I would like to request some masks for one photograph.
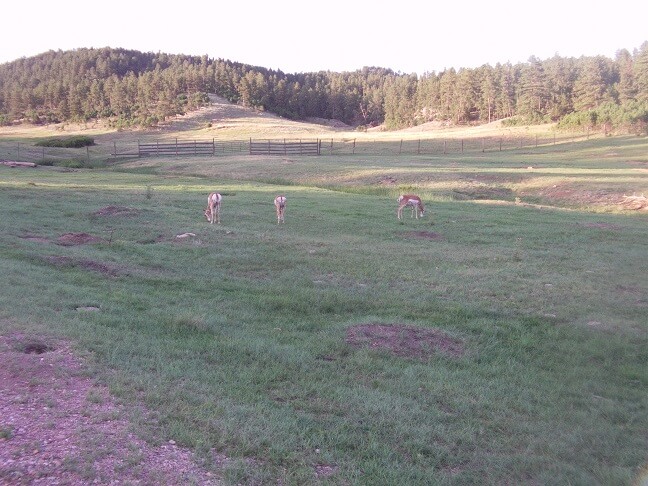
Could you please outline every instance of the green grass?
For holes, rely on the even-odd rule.
[[[525,167],[548,165],[542,177],[580,179],[583,185],[646,184],[631,162],[645,156],[629,141],[613,149],[584,144],[577,150],[532,156],[510,154],[498,162],[490,157],[387,161],[326,157],[295,160],[291,165],[272,159],[219,158],[183,169],[207,177],[191,177],[168,170],[155,158],[158,174],[98,171],[19,170],[0,167],[0,261],[1,265],[0,332],[20,331],[68,338],[93,358],[93,365],[114,394],[130,405],[142,403],[157,416],[157,423],[141,420],[139,432],[154,442],[172,440],[196,450],[208,461],[213,449],[233,459],[225,471],[230,484],[459,484],[630,484],[648,455],[648,300],[646,214],[568,204],[570,210],[489,201],[453,200],[451,192],[478,177],[486,194],[508,186],[514,196],[533,182]],[[434,353],[425,361],[394,356],[384,350],[358,349],[344,341],[348,327],[365,323],[399,324],[440,329],[462,342],[466,353],[458,358]],[[395,197],[404,186],[420,190],[428,203],[425,219],[397,221]],[[208,192],[223,192],[222,225],[208,225],[202,214]],[[83,232],[103,238],[103,243],[75,246],[57,246],[56,239],[69,232]],[[286,225],[277,226],[272,199],[277,192],[287,193]],[[128,207],[131,211],[106,216],[97,211],[110,205]],[[378,183],[380,177],[395,173],[399,182],[391,188]],[[334,474],[316,479],[316,465],[331,465]],[[79,306],[99,306],[99,312],[77,312]],[[192,238],[175,238],[186,231],[197,234]],[[618,151],[611,162],[603,154]]]

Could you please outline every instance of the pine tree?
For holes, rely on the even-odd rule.
[[[594,109],[604,103],[612,100],[608,87],[610,75],[605,59],[599,56],[593,57],[583,58],[580,63],[578,75],[574,83],[573,98],[574,109],[578,111],[585,111]]]
[[[636,56],[634,67],[634,75],[637,93],[636,97],[638,101],[648,101],[648,41],[643,43]]]

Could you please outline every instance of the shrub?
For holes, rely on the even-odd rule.
[[[68,148],[80,148],[95,145],[94,139],[90,137],[84,136],[72,136],[70,137],[54,137],[45,139],[40,141],[35,144],[37,146],[49,147]]]

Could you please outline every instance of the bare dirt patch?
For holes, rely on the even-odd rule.
[[[88,375],[84,361],[74,354],[69,344],[57,339],[20,335],[0,336],[0,461],[0,485],[38,485],[190,484],[213,485],[221,483],[215,474],[200,467],[190,451],[170,441],[160,446],[152,446],[136,436],[125,418],[126,412],[111,396],[106,387],[94,382]]]
[[[73,246],[87,244],[99,243],[103,241],[103,238],[96,237],[87,233],[65,233],[55,240],[57,244],[63,246]]]
[[[455,358],[462,356],[464,352],[463,342],[438,329],[430,328],[422,328],[399,324],[390,325],[370,323],[350,327],[347,331],[346,342],[358,348],[382,349],[401,357],[425,360],[439,354]]]

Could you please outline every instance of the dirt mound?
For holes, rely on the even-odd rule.
[[[455,358],[462,356],[464,352],[463,343],[440,330],[432,328],[422,328],[397,324],[390,325],[370,323],[350,327],[347,331],[346,342],[357,348],[383,349],[401,357],[426,360],[436,354],[440,354]]]
[[[89,234],[85,233],[66,233],[57,238],[56,243],[62,246],[71,246],[87,244],[98,243],[104,241],[101,238],[93,236]]]
[[[114,277],[124,272],[112,266],[92,260],[86,259],[79,259],[66,256],[46,256],[45,261],[57,267],[77,267],[97,272],[106,275]]]

